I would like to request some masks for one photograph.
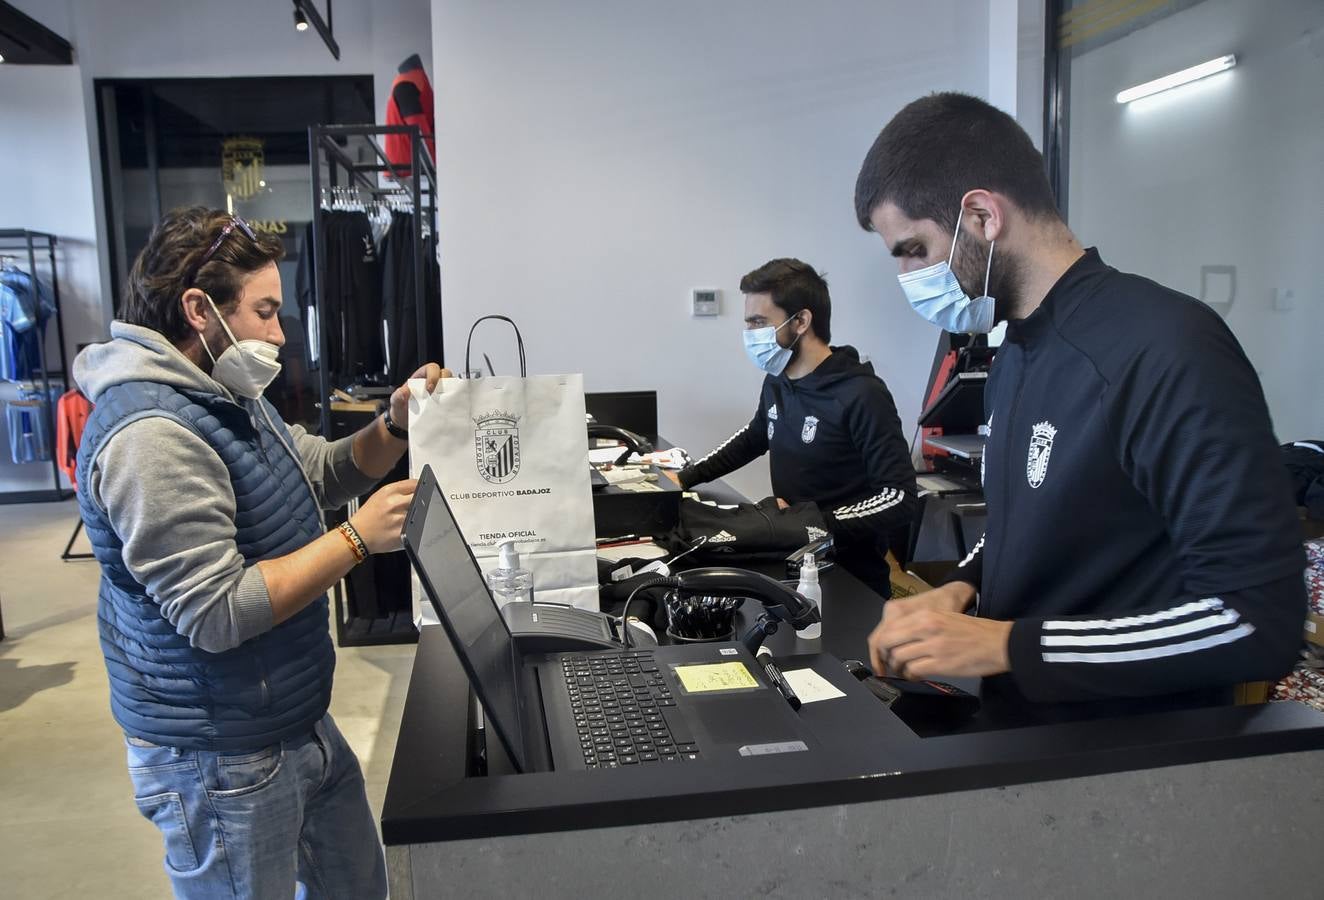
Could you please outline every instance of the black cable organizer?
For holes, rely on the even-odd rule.
[[[351,434],[377,414],[363,409],[339,414],[332,408],[334,365],[328,357],[328,317],[322,313],[328,282],[327,220],[323,199],[329,193],[348,192],[371,203],[385,200],[404,201],[412,211],[413,275],[417,365],[433,361],[443,364],[440,285],[434,298],[429,296],[425,268],[426,231],[436,222],[436,168],[418,126],[362,125],[321,125],[309,127],[313,209],[313,270],[312,304],[317,311],[317,379],[321,434],[332,440]],[[406,598],[412,589],[407,560],[403,553],[371,558],[332,589],[338,642],[342,647],[413,643],[419,639],[410,608],[365,616],[356,599],[355,584],[364,586],[364,574],[371,568],[373,596],[403,590]],[[405,134],[411,147],[411,165],[393,165],[382,147],[382,137]],[[329,528],[346,519],[357,507],[357,501],[348,508],[328,515]],[[388,483],[408,477],[407,458],[380,483]],[[428,342],[429,303],[436,314],[433,343]],[[368,161],[356,160],[355,155],[365,146],[372,149]],[[403,581],[393,569],[403,566]]]
[[[51,234],[23,229],[0,229],[0,256],[15,259],[15,268],[23,268],[19,265],[26,256],[26,273],[36,282],[42,279],[50,288],[58,341],[59,369],[51,370],[47,349],[48,337],[44,334],[38,344],[40,368],[33,378],[16,382],[4,379],[7,384],[30,385],[33,392],[39,391],[45,408],[50,445],[51,488],[39,490],[16,490],[0,491],[0,504],[64,501],[74,494],[64,488],[56,453],[56,397],[52,395],[52,381],[56,389],[69,385],[68,370],[56,258],[57,237]],[[44,462],[14,463],[6,456],[0,458],[0,466],[14,468],[43,465]],[[49,267],[49,279],[44,279],[38,261],[42,256]]]

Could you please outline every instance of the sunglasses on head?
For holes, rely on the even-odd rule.
[[[257,241],[257,236],[251,226],[240,217],[236,215],[232,215],[229,222],[225,225],[216,239],[203,256],[198,266],[199,269],[209,261],[229,235],[237,228],[247,235],[250,240]]]

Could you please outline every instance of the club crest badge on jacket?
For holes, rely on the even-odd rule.
[[[1057,431],[1056,427],[1045,421],[1033,426],[1027,461],[1027,478],[1031,487],[1036,489],[1043,484]]]
[[[802,432],[802,441],[806,444],[812,443],[815,439],[817,427],[819,422],[818,418],[813,416],[805,416]]]

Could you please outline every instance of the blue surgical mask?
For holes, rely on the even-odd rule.
[[[748,329],[743,332],[746,353],[755,366],[775,377],[782,374],[792,357],[794,347],[800,336],[788,347],[782,347],[777,340],[777,333],[788,324],[796,319],[793,315],[779,326],[771,326],[755,329]]]
[[[957,240],[961,232],[960,224],[963,208],[958,219],[948,260],[928,267],[899,275],[899,282],[912,308],[925,319],[951,333],[988,333],[994,326],[995,300],[988,295],[989,276],[995,241],[990,243],[983,295],[977,298],[971,298],[965,294],[951,268]]]

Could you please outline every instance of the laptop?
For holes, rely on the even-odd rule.
[[[695,764],[700,761],[745,760],[772,754],[812,754],[820,748],[812,733],[771,684],[748,650],[739,643],[707,643],[585,652],[525,653],[517,646],[430,467],[425,467],[405,524],[404,545],[423,587],[465,670],[483,708],[488,732],[496,734],[517,771],[588,770]]]

